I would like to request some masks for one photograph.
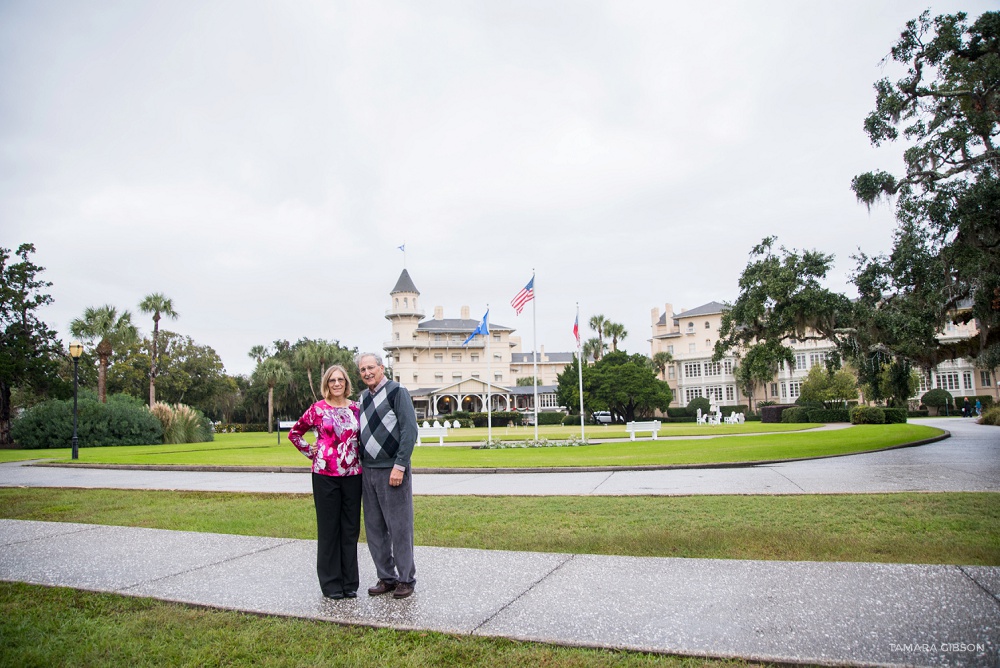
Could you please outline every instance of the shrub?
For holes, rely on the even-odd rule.
[[[857,406],[851,410],[850,415],[852,424],[883,424],[886,422],[884,410],[882,408],[865,406]]]
[[[989,408],[984,408],[982,416],[977,420],[978,424],[1000,426],[1000,406],[993,406]]]
[[[110,395],[106,403],[100,403],[93,392],[81,392],[78,403],[78,446],[84,447],[154,444],[162,443],[163,432],[161,423],[140,400],[124,395]],[[70,447],[72,441],[73,403],[71,399],[44,401],[24,411],[12,424],[12,436],[14,441],[22,447],[30,449]]]
[[[809,422],[808,409],[803,407],[788,407],[781,414],[781,423],[804,423]]]
[[[539,412],[538,417],[538,422],[539,426],[546,425],[559,425],[563,424],[563,418],[568,416],[566,414],[557,411],[555,412]]]
[[[692,417],[688,411],[684,406],[679,408],[667,408],[667,418],[685,418]]]
[[[883,411],[886,424],[902,424],[907,422],[907,410],[903,408],[884,408]]]
[[[522,414],[517,412],[502,412],[498,411],[492,413],[492,426],[520,426],[522,423]],[[488,415],[484,412],[475,412],[469,414],[471,419],[476,427],[486,427],[488,422]]]
[[[578,426],[580,423],[580,418],[579,413],[575,415],[566,415],[562,420],[562,426]],[[585,424],[593,424],[593,422],[585,417]]]
[[[726,417],[734,413],[743,413],[745,416],[749,411],[749,407],[745,405],[736,405],[734,406],[726,406],[720,407],[723,416]]]
[[[707,397],[696,397],[689,402],[687,406],[687,411],[689,416],[693,416],[697,414],[697,410],[700,408],[703,415],[709,412],[711,407],[711,403]]]
[[[794,407],[791,405],[768,405],[760,407],[760,421],[763,423],[777,423],[781,422],[781,416],[784,410]]]
[[[929,413],[926,409],[919,410],[907,411],[907,416],[912,418],[913,417],[928,417]]]
[[[183,404],[170,405],[163,403],[157,403],[150,408],[150,412],[159,419],[163,428],[163,442],[171,444],[205,442],[213,440],[213,426],[200,411]]]
[[[937,416],[941,414],[941,409],[949,407],[953,405],[953,397],[947,390],[941,389],[932,389],[925,393],[921,398],[921,403],[931,408],[935,408]]]
[[[851,422],[850,414],[848,409],[815,409],[808,411],[809,422],[818,423]]]

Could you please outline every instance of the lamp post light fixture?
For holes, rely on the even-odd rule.
[[[83,352],[83,345],[78,341],[72,341],[69,346],[69,351],[74,363],[74,392],[73,415],[72,452],[72,459],[77,461],[78,457],[77,413],[78,379],[78,369],[79,359]]]

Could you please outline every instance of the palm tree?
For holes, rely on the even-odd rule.
[[[612,352],[617,352],[618,350],[617,346],[619,341],[627,337],[628,333],[624,326],[620,323],[608,322],[604,322],[604,334],[612,338],[611,346]]]
[[[268,358],[259,363],[253,374],[254,381],[265,383],[268,387],[268,433],[273,433],[273,397],[275,385],[287,383],[291,378],[291,371],[286,362],[278,359]]]
[[[320,368],[320,376],[324,372],[324,355],[329,353],[327,353],[321,349],[322,345],[316,342],[310,341],[296,350],[294,357],[295,363],[306,370],[310,390],[314,402],[318,400],[316,392],[313,386],[312,369]]]
[[[271,355],[269,347],[262,345],[254,345],[248,353],[248,356],[256,361],[258,365],[260,364]]]
[[[652,360],[653,365],[657,370],[662,380],[666,381],[665,374],[665,370],[669,364],[673,363],[673,356],[671,353],[664,351],[659,351],[653,355]]]
[[[596,361],[600,360],[603,353],[607,346],[597,337],[593,337],[583,342],[582,349],[582,354],[584,361],[591,357]]]
[[[75,319],[70,323],[70,334],[91,343],[97,342],[95,350],[99,360],[98,397],[101,402],[106,402],[106,380],[109,361],[115,347],[134,343],[138,338],[138,331],[131,321],[131,313],[125,310],[119,315],[116,308],[110,305],[106,305],[99,307],[86,307],[83,317]]]
[[[595,361],[599,361],[606,347],[604,343],[605,326],[609,321],[602,315],[598,314],[591,317],[589,321],[589,324],[592,329],[597,332],[597,337],[599,344],[595,352]]]
[[[164,316],[175,319],[179,316],[173,307],[172,300],[159,293],[153,293],[146,296],[140,303],[138,307],[141,312],[147,314],[152,314],[154,325],[152,340],[152,349],[150,373],[149,398],[149,406],[153,406],[155,402],[155,384],[158,371],[158,361],[159,349],[158,345],[159,329],[159,320]]]

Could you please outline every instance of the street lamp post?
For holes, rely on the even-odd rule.
[[[72,451],[72,459],[77,461],[78,457],[77,413],[78,377],[78,369],[79,359],[83,351],[83,345],[78,341],[72,341],[69,347],[70,354],[73,360],[74,366],[74,393],[73,416]]]

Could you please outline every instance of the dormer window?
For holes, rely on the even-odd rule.
[[[710,323],[711,322],[707,321],[705,323],[705,329],[709,329],[711,328]]]

